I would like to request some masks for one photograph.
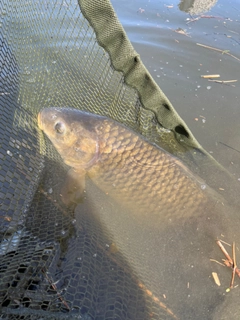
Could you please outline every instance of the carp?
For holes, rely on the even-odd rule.
[[[223,238],[229,242],[238,241],[240,234],[239,211],[225,203],[220,195],[205,184],[205,182],[195,175],[177,158],[124,125],[106,117],[74,109],[53,107],[41,110],[38,115],[38,126],[45,133],[61,156],[65,164],[71,168],[69,174],[71,178],[68,187],[82,191],[85,187],[85,178],[89,177],[96,186],[126,209],[118,211],[113,205],[113,210],[106,211],[98,210],[97,214],[101,221],[111,232],[113,241],[124,255],[140,281],[148,286],[148,297],[150,290],[154,301],[167,292],[168,302],[172,309],[176,311],[180,319],[215,319],[213,315],[223,301],[225,288],[219,289],[210,276],[217,268],[224,286],[229,285],[231,274],[230,270],[222,270],[222,266],[210,261],[216,257],[221,260],[221,253],[215,239]],[[93,194],[92,205],[99,206],[97,195]],[[81,216],[81,208],[77,207],[75,213]],[[62,199],[66,205],[68,196],[64,195]]]
[[[148,141],[142,136],[123,125],[106,117],[74,109],[52,107],[43,109],[38,115],[38,124],[51,141],[61,156],[64,162],[73,169],[72,174],[80,190],[84,189],[85,176],[89,177],[97,186],[114,199],[139,215],[150,216],[156,220],[170,219],[174,217],[188,217],[199,213],[199,208],[203,212],[205,205],[209,206],[209,202],[223,201],[219,198],[208,194],[213,192],[201,179],[193,174],[181,161],[158,146]]]

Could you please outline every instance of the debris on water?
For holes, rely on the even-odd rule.
[[[233,150],[238,152],[239,154],[240,152],[240,151],[224,143],[220,141],[218,143],[223,145]],[[239,180],[240,182],[240,179],[238,179]]]
[[[48,276],[47,272],[43,272],[44,275],[53,289],[56,291],[58,298],[67,309],[70,310],[70,308],[67,303],[61,295],[56,286],[56,285],[50,275],[50,273]]]
[[[235,80],[220,80],[208,79],[208,81],[219,83],[223,84],[234,83],[238,81],[239,80],[233,79]]]
[[[211,86],[207,86],[207,90],[210,90],[211,88]]]
[[[212,272],[212,273],[213,278],[215,282],[219,287],[221,285],[218,275],[216,272]]]
[[[137,12],[142,13],[146,12],[144,11],[146,10],[140,7]]]
[[[221,242],[231,247],[231,244],[228,243],[222,240],[221,241]],[[225,236],[221,234],[222,238],[223,237]]]
[[[190,37],[190,35],[186,32],[187,31],[181,28],[176,28],[178,29],[170,29],[177,33],[184,35],[188,37]]]
[[[220,53],[228,55],[237,60],[240,61],[240,58],[237,57],[233,55],[228,51],[230,50],[223,50],[216,48],[205,45],[204,44],[196,43],[196,45],[212,50],[220,52]]]
[[[232,270],[232,274],[231,278],[230,287],[225,291],[229,293],[230,289],[234,288],[234,283],[235,275],[237,275],[240,279],[240,271],[237,266],[236,261],[236,252],[235,254],[236,249],[235,242],[233,242],[232,247],[232,259],[223,245],[221,240],[216,240],[217,244],[221,250],[224,255],[226,259],[223,259],[224,265],[231,268]]]
[[[210,75],[201,75],[201,78],[207,78],[205,79],[214,78],[218,78],[221,76],[218,74],[212,74]]]
[[[212,19],[210,18],[220,19],[224,19],[223,17],[208,15],[201,15],[195,18],[188,18],[185,20],[188,25],[189,23],[197,21],[203,18]]]
[[[9,150],[7,150],[7,154],[11,157],[13,156],[12,152]]]

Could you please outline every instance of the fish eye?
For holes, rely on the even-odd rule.
[[[56,123],[54,128],[56,132],[60,134],[64,133],[65,129],[65,127],[64,123],[60,122],[58,122]]]

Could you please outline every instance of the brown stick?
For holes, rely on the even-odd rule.
[[[196,18],[190,19],[192,20],[187,21],[187,25],[188,24],[192,22],[199,20],[202,18],[208,18],[209,19],[213,18],[218,19],[223,19],[221,20],[225,19],[223,17],[213,16],[206,15],[202,15]]]
[[[239,80],[220,80],[208,79],[208,81],[219,83],[220,83],[224,84],[237,82]]]
[[[209,79],[210,78],[218,78],[221,76],[218,74],[212,74],[208,75],[201,75],[201,78]]]
[[[232,259],[222,244],[220,240],[218,240],[216,241],[218,245],[224,254],[227,259],[231,265],[233,265],[233,261]]]
[[[222,244],[220,240],[218,240],[216,241],[218,245],[225,256],[227,258],[222,260],[226,266],[231,268],[234,269],[234,278],[236,273],[240,279],[240,271],[237,267],[236,262],[235,251],[235,242],[232,249],[234,253],[233,256],[233,259],[230,256]],[[231,283],[232,285],[232,281],[231,279]],[[235,259],[235,261],[233,260],[234,259]],[[233,278],[233,273],[232,276]]]
[[[52,280],[51,281],[50,277],[48,277],[47,273],[43,271],[45,276],[52,287],[56,292],[58,297],[60,300],[69,311],[70,309],[70,308],[67,303],[63,298],[58,291],[56,286]]]
[[[236,263],[235,247],[235,243],[234,241],[232,247],[233,261],[233,265],[232,276],[230,286],[231,290],[233,287],[235,276],[237,266]]]
[[[221,54],[226,54],[230,56],[239,61],[240,61],[240,59],[237,57],[231,54],[226,50],[223,50],[212,47],[198,43],[196,43],[196,45],[201,46],[205,48],[217,51],[223,53]]]

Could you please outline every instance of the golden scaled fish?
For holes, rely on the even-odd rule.
[[[155,217],[155,221],[180,217],[188,217],[204,212],[206,206],[210,203],[214,204],[217,200],[208,194],[210,189],[201,179],[197,177],[178,159],[156,145],[147,141],[144,137],[121,124],[109,118],[74,109],[52,107],[43,109],[38,115],[38,124],[54,145],[65,163],[72,168],[72,176],[79,181],[79,188],[84,188],[83,181],[86,175],[102,190],[121,204],[140,215]]]

